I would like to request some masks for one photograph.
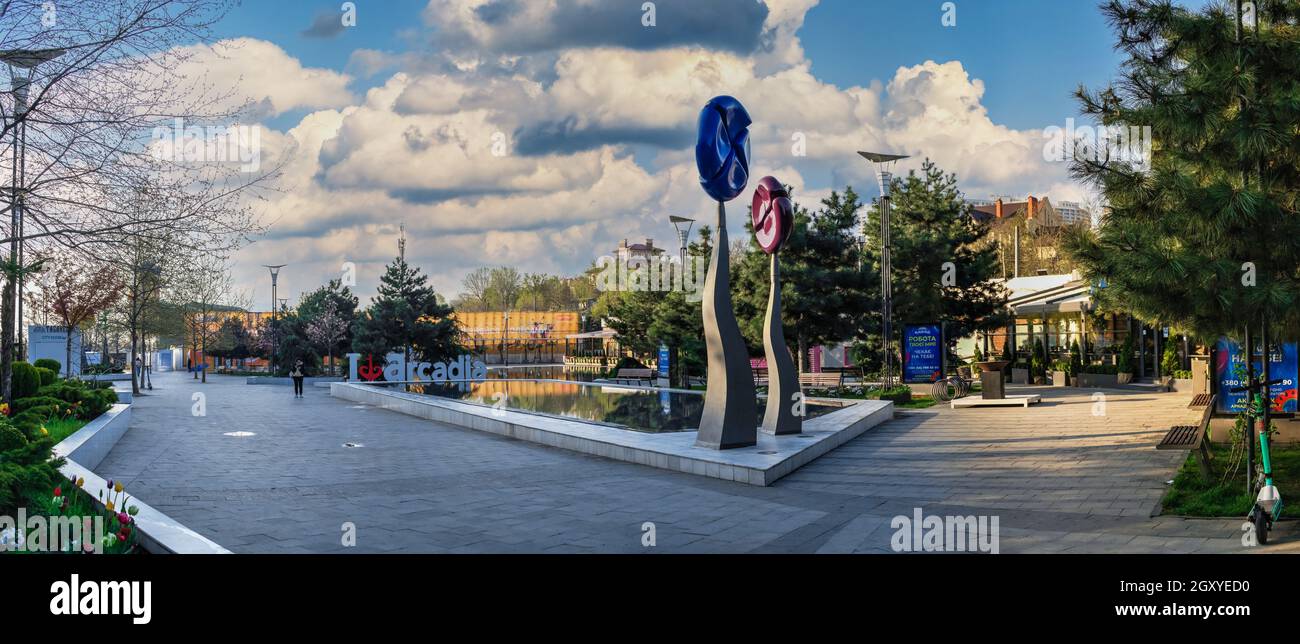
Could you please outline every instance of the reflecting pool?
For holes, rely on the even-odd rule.
[[[510,410],[568,418],[646,432],[671,432],[697,429],[703,412],[704,398],[703,392],[617,386],[549,379],[496,379],[443,385],[412,383],[372,383],[377,386],[401,387],[410,392],[436,396],[489,406],[500,405]],[[805,419],[815,417],[840,409],[835,405],[807,403]],[[766,401],[759,398],[755,403],[761,423]]]

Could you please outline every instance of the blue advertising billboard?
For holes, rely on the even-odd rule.
[[[1231,389],[1244,386],[1245,376],[1244,353],[1240,344],[1228,338],[1220,338],[1216,344],[1215,367],[1215,377],[1218,387],[1216,406],[1218,412],[1235,414],[1244,411],[1246,406],[1246,392],[1232,392]],[[1269,358],[1270,379],[1283,379],[1281,384],[1270,387],[1271,407],[1274,412],[1297,412],[1297,383],[1300,378],[1300,353],[1295,342],[1270,345]],[[1257,357],[1253,360],[1255,372],[1259,374],[1262,368],[1261,360]]]
[[[943,376],[943,364],[942,329],[940,324],[924,324],[920,325],[904,325],[903,330],[903,373],[904,383],[927,383],[936,381]]]

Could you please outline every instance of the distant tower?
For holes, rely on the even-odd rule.
[[[405,255],[406,240],[404,230],[404,223],[399,224],[399,238],[398,243],[400,260],[401,258],[404,263]]]

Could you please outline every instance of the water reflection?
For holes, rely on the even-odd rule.
[[[423,384],[389,385],[406,387],[407,391],[478,403],[490,406],[499,404],[509,409],[609,424],[644,432],[671,432],[697,429],[703,412],[704,398],[702,392],[692,392],[596,385],[571,381],[493,378],[486,381],[441,385]],[[835,406],[807,404],[807,418],[815,417],[835,410]],[[760,421],[766,401],[756,400]]]

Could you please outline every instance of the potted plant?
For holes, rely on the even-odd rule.
[[[1021,379],[1017,377],[1016,372],[1020,366],[1017,353],[1012,349],[1009,337],[1004,343],[1002,359],[1008,363],[1003,369],[1004,377],[1015,383],[1021,383]]]
[[[1132,365],[1132,360],[1134,349],[1133,335],[1129,334],[1121,346],[1117,359],[1117,371],[1116,375],[1118,384],[1127,384],[1132,381],[1133,376]]]
[[[1173,390],[1174,381],[1177,377],[1176,373],[1180,371],[1181,366],[1176,347],[1173,342],[1167,342],[1162,355],[1160,364],[1163,384],[1166,390]]]
[[[1079,386],[1084,387],[1100,387],[1115,386],[1118,382],[1117,367],[1113,365],[1099,364],[1091,364],[1084,367],[1082,372],[1079,377]]]
[[[1012,381],[1015,384],[1020,384],[1025,385],[1030,384],[1031,378],[1030,363],[1021,355],[1017,352],[1015,362],[1011,365]]]
[[[1046,373],[1047,369],[1046,354],[1042,339],[1035,341],[1030,361],[1030,369],[1034,384],[1042,385],[1046,383]]]
[[[1064,387],[1069,385],[1069,379],[1071,367],[1069,362],[1062,360],[1054,360],[1051,374],[1052,378],[1052,385],[1058,387]]]
[[[1189,393],[1193,391],[1193,372],[1190,370],[1176,370],[1172,372],[1171,390],[1182,393]]]
[[[1076,378],[1081,373],[1083,364],[1083,356],[1079,342],[1076,338],[1072,343],[1070,349],[1070,367],[1069,374],[1072,379]]]

